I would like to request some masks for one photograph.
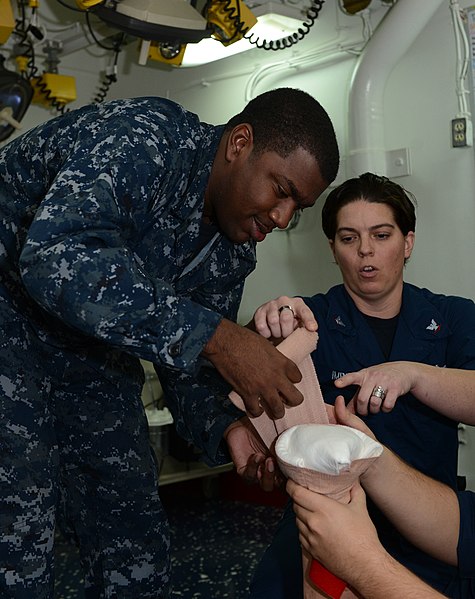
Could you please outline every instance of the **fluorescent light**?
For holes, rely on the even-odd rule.
[[[252,35],[254,39],[273,41],[284,38],[296,32],[301,26],[306,16],[300,9],[270,1],[265,3],[251,10],[259,21],[249,30],[248,35]],[[244,38],[227,46],[212,38],[206,38],[197,43],[191,43],[187,44],[181,67],[188,67],[197,66],[225,58],[257,47]]]

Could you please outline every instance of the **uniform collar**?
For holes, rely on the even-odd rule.
[[[403,284],[403,298],[399,321],[403,322],[414,338],[429,340],[444,338],[451,334],[449,325],[438,309],[427,299],[420,289],[408,283]],[[328,311],[326,316],[328,329],[337,330],[347,336],[355,336],[363,325],[366,329],[366,322],[342,284],[331,289],[328,293]]]
[[[435,343],[449,335],[450,329],[447,322],[436,307],[428,300],[425,291],[409,284],[404,284],[402,306],[390,356],[389,361],[402,360],[422,362],[433,353]],[[351,353],[356,363],[362,366],[380,363],[386,361],[374,335],[362,314],[356,307],[343,285],[331,289],[327,294],[328,302],[328,309],[326,320],[328,328],[339,333],[333,340],[335,344],[344,346],[344,351]]]

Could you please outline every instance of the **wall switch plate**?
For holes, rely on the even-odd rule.
[[[407,176],[412,174],[410,160],[410,153],[408,148],[403,148],[399,149],[393,150],[386,152],[386,174],[388,178],[393,178],[403,176]]]

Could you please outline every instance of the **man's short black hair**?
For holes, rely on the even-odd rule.
[[[300,146],[310,153],[317,161],[323,178],[329,185],[336,177],[339,166],[339,152],[336,137],[332,123],[327,113],[318,101],[309,94],[301,90],[293,88],[279,88],[261,94],[249,102],[242,112],[230,119],[225,127],[227,131],[242,123],[248,123],[253,127],[254,145],[253,151],[258,155],[266,151],[274,151],[282,157],[286,157]]]

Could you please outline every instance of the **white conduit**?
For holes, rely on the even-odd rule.
[[[347,177],[353,177],[369,171],[381,174],[386,174],[386,160],[384,142],[383,103],[385,85],[390,73],[438,9],[444,0],[399,0],[385,16],[368,42],[355,67],[350,86],[349,97],[349,109]],[[430,68],[427,64],[420,68]]]

